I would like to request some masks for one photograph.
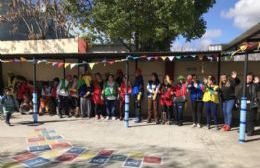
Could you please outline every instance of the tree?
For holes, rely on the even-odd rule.
[[[131,51],[166,51],[170,50],[170,43],[180,35],[184,36],[188,40],[200,38],[205,33],[206,25],[203,15],[205,13],[214,5],[215,0],[93,0],[89,1],[75,0],[68,0],[70,4],[70,9],[77,18],[78,24],[83,28],[88,28],[87,32],[89,36],[94,37],[94,40],[99,39],[103,40],[105,39],[109,39],[109,41],[119,41]]]
[[[10,0],[8,12],[4,15],[1,16],[0,23],[7,23],[12,25],[11,33],[18,31],[18,26],[25,25],[28,36],[28,39],[46,39],[49,35],[52,38],[56,38],[69,37],[69,32],[72,27],[73,23],[73,19],[67,9],[68,5],[66,1],[56,0]]]

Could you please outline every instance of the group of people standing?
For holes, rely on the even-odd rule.
[[[168,74],[164,76],[161,83],[157,73],[152,73],[151,78],[145,87],[141,69],[137,69],[135,73],[135,78],[133,82],[130,82],[120,69],[118,70],[116,77],[112,74],[106,74],[103,81],[101,73],[96,73],[92,76],[89,72],[80,77],[76,76],[67,75],[65,79],[54,78],[51,87],[47,83],[43,85],[41,91],[40,108],[39,112],[42,114],[47,111],[57,113],[62,117],[66,115],[70,116],[74,115],[77,117],[91,117],[95,116],[97,120],[101,119],[114,120],[118,119],[123,120],[124,116],[125,94],[129,93],[134,106],[135,123],[142,122],[142,103],[145,97],[147,98],[147,106],[148,112],[147,123],[155,122],[157,124],[175,124],[179,126],[183,125],[183,114],[185,110],[185,105],[190,98],[192,113],[193,127],[202,127],[202,121],[203,111],[205,111],[207,128],[211,130],[211,122],[213,117],[214,127],[218,131],[218,111],[223,111],[224,121],[223,131],[230,131],[232,124],[232,113],[233,109],[240,99],[242,95],[242,88],[235,89],[240,83],[236,72],[232,72],[231,75],[221,75],[219,84],[216,83],[215,77],[211,75],[200,81],[195,74],[189,75],[185,77],[181,75],[177,77],[177,80],[173,82]],[[259,100],[258,93],[260,89],[259,78],[250,73],[247,76],[246,90],[247,104],[247,133],[249,136],[254,134],[254,126]],[[2,100],[2,104],[5,106],[10,90],[6,89],[6,95]],[[221,106],[221,110],[217,109]],[[9,103],[12,102],[10,98]]]

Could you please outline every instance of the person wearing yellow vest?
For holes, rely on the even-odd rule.
[[[217,84],[216,86],[216,82],[215,77],[211,76],[209,76],[205,82],[205,91],[203,97],[204,106],[206,114],[207,122],[207,126],[209,130],[210,128],[211,115],[212,116],[213,116],[215,127],[216,130],[218,130],[218,125],[217,127],[218,122],[217,119],[217,108],[219,101],[218,91],[219,89]]]

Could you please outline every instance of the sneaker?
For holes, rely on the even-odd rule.
[[[218,131],[218,126],[215,126],[214,130]]]
[[[99,116],[97,115],[95,115],[95,119],[98,120],[99,118]]]
[[[192,125],[193,128],[197,126],[196,125],[194,122]]]
[[[111,118],[108,116],[107,115],[106,120],[109,120]]]
[[[202,128],[201,124],[197,124],[198,129],[199,128]]]
[[[116,117],[112,117],[112,120],[116,120]]]
[[[210,129],[210,125],[207,125],[207,128]]]
[[[230,131],[231,129],[231,127],[227,125],[225,131]]]

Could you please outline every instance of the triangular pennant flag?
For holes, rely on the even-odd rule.
[[[147,57],[147,59],[149,62],[152,58],[153,57]]]
[[[13,59],[14,64],[15,63],[22,62],[20,60],[15,58],[16,59]]]
[[[167,58],[167,56],[161,56],[161,58],[164,62]]]
[[[48,63],[47,60],[39,60],[38,59],[37,64],[44,63]]]
[[[112,65],[113,63],[114,65],[114,61],[108,61],[108,64]]]
[[[57,67],[59,68],[64,67],[64,63],[58,63]]]
[[[96,63],[89,63],[89,66],[92,71]]]
[[[176,56],[176,59],[181,59],[181,56]]]
[[[73,63],[71,64],[70,65],[71,70],[72,69],[77,66],[77,63]]]
[[[168,59],[172,62],[174,60],[174,56],[168,56]]]
[[[7,60],[1,60],[2,63],[9,63],[13,61]]]
[[[64,66],[64,68],[66,68],[71,64],[69,63],[65,63]]]
[[[22,57],[20,57],[21,62],[26,62],[28,60],[26,58]]]
[[[54,66],[54,67],[58,65],[60,63],[56,62],[52,62],[52,66]]]

